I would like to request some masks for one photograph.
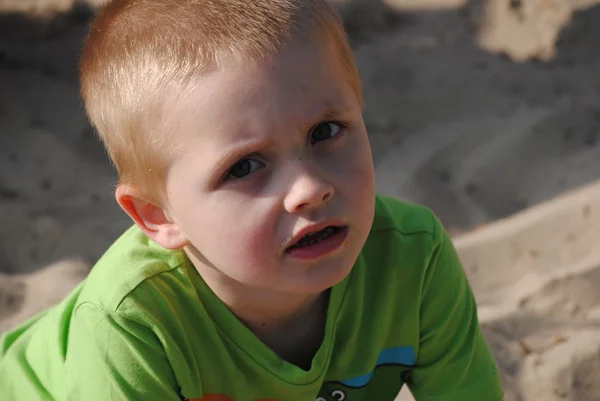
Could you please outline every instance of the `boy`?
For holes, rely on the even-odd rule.
[[[341,23],[323,0],[115,0],[104,7],[93,23],[84,48],[81,65],[82,92],[87,111],[119,172],[116,200],[135,223],[101,258],[86,280],[65,301],[6,334],[0,342],[0,393],[3,400],[112,400],[169,401],[182,400],[300,400],[392,401],[406,382],[418,400],[499,400],[503,397],[496,366],[478,326],[475,302],[451,242],[439,221],[425,208],[374,195],[373,163],[362,117],[362,99],[359,79]]]

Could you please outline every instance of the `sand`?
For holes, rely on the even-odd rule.
[[[483,328],[500,366],[509,401],[552,400],[600,401],[600,336],[600,296],[595,286],[600,280],[600,143],[600,83],[597,79],[600,51],[600,7],[590,0],[469,0],[330,0],[339,7],[347,23],[365,89],[365,120],[370,133],[376,167],[378,192],[428,205],[437,213],[452,234],[476,296]],[[86,121],[78,96],[76,68],[78,53],[89,15],[86,4],[72,0],[0,0],[0,332],[57,302],[85,276],[96,259],[130,223],[114,202],[111,191],[116,177]],[[411,394],[404,392],[399,399],[409,400]]]

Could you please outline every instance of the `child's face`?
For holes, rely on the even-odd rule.
[[[200,272],[218,277],[217,282],[277,292],[296,293],[317,293],[338,283],[349,273],[369,233],[374,213],[374,174],[370,148],[359,104],[336,57],[321,44],[312,43],[290,48],[267,63],[230,66],[199,79],[190,97],[175,100],[170,106],[170,119],[176,123],[175,136],[183,145],[183,155],[172,165],[166,184],[169,215],[191,242],[186,251]],[[335,226],[322,232],[327,237],[309,246],[289,248],[302,230],[319,230],[327,226]]]

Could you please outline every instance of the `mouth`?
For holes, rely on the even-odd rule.
[[[336,234],[343,227],[332,226],[328,226],[323,229],[319,231],[309,233],[301,238],[294,244],[287,248],[289,250],[297,249],[313,245],[322,241]]]
[[[310,231],[301,237],[286,248],[285,253],[303,259],[312,259],[320,257],[333,252],[345,244],[348,233],[348,226],[343,226],[329,225],[317,231]]]

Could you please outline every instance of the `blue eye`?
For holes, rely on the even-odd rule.
[[[239,179],[244,177],[248,175],[254,171],[264,166],[265,165],[261,162],[253,159],[248,158],[241,160],[232,167],[229,171],[226,179]]]
[[[339,133],[342,127],[338,123],[328,122],[326,123],[322,123],[316,126],[312,131],[310,135],[310,140],[311,144],[313,144],[320,141],[329,139],[333,137]]]

